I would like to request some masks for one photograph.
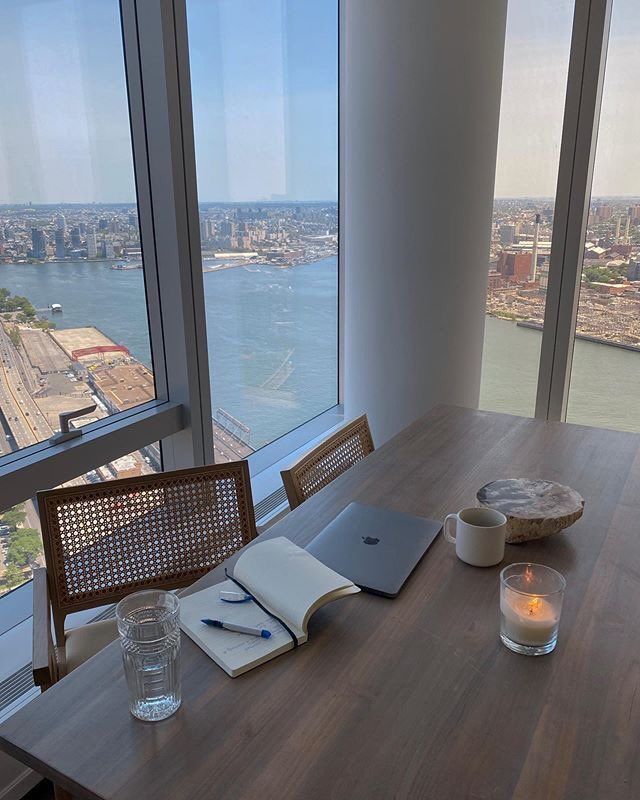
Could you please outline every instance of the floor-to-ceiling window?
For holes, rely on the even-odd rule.
[[[247,456],[338,403],[338,0],[187,0],[189,46],[197,170],[199,217],[216,460]]]
[[[635,399],[640,391],[640,137],[640,110],[637,75],[640,68],[640,6],[632,0],[614,0],[595,161],[590,209],[587,222],[567,415],[567,421],[640,432],[640,419],[635,406]]]
[[[530,416],[534,414],[552,235],[561,138],[570,49],[574,0],[543,0],[535,4],[525,0],[510,0],[508,7],[491,246],[488,267],[487,308],[480,403],[481,408]]]
[[[59,414],[85,408],[90,409],[71,423],[72,427],[87,425],[135,408],[156,399],[132,151],[119,4],[116,0],[5,0],[0,9],[0,44],[7,69],[0,85],[0,411],[0,461],[47,440],[60,428]],[[9,496],[0,503],[0,594],[11,590],[30,577],[32,566],[44,563],[36,510],[32,497],[14,505]],[[73,482],[84,484],[161,467],[157,444],[150,447],[78,475]]]

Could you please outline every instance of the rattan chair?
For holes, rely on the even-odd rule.
[[[44,690],[96,653],[117,636],[116,620],[108,619],[65,630],[65,618],[71,613],[114,603],[133,591],[151,588],[175,589],[189,585],[257,536],[247,461],[229,463],[111,481],[100,485],[75,486],[37,493],[47,568],[34,570],[33,666],[34,682]]]
[[[304,456],[294,465],[288,469],[280,472],[291,509],[293,509],[326,486],[358,462],[374,451],[374,446],[367,418],[363,415],[344,426],[318,446]]]

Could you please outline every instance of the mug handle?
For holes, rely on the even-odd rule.
[[[449,528],[448,523],[453,520],[457,527],[457,514],[452,514],[447,515],[444,521],[443,528],[443,532],[445,540],[451,543],[456,544],[456,538],[450,534],[448,528]]]

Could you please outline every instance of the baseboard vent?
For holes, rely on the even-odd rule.
[[[11,705],[17,700],[35,688],[31,664],[27,664],[3,680],[0,684],[0,715]]]
[[[281,486],[274,492],[255,505],[255,513],[256,521],[259,522],[270,515],[277,509],[287,503],[287,498],[284,486]]]

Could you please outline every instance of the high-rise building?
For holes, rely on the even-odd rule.
[[[55,234],[55,257],[58,259],[64,259],[66,255],[65,236],[65,229],[62,227],[57,227]]]
[[[508,246],[512,244],[515,240],[516,230],[515,225],[500,225],[500,241],[503,246]]]
[[[56,218],[56,231],[62,231],[64,237],[66,233],[66,219],[63,214],[59,214]]]
[[[114,246],[112,242],[108,241],[104,241],[103,243],[104,257],[107,259],[113,259],[115,255],[114,250]]]
[[[72,249],[78,249],[81,247],[81,243],[80,228],[76,226],[76,227],[71,228],[70,235],[71,245]]]
[[[32,242],[32,258],[39,260],[45,260],[46,256],[46,238],[43,230],[33,226],[31,230]]]
[[[95,229],[91,227],[87,234],[87,257],[90,259],[95,259],[97,256],[97,245]]]

